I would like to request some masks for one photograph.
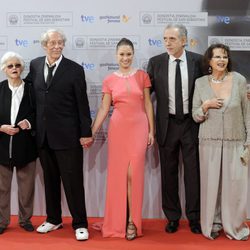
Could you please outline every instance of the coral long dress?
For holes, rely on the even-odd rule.
[[[106,201],[104,221],[102,228],[103,237],[125,237],[127,217],[127,178],[129,167],[132,175],[132,196],[131,200],[132,214],[132,219],[137,228],[137,236],[142,235],[142,208],[144,185],[144,170],[145,154],[147,146],[148,134],[148,121],[144,104],[144,88],[150,87],[151,85],[148,75],[143,70],[138,70],[128,76],[122,76],[115,72],[107,77],[104,81],[103,86],[103,93],[107,93],[111,94],[114,107],[113,113],[110,120],[108,134],[108,168]]]

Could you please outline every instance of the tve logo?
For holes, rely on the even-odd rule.
[[[229,16],[217,16],[216,18],[218,23],[230,24],[230,20],[231,21]]]
[[[95,64],[91,63],[86,63],[82,62],[82,64],[81,64],[84,69],[85,70],[89,71],[93,71],[95,68]]]
[[[148,40],[149,46],[162,47],[162,41],[160,40],[149,38]]]
[[[15,42],[16,46],[21,47],[28,47],[28,43],[29,44],[28,40],[16,39],[15,38]]]
[[[81,21],[85,23],[94,23],[95,17],[93,16],[81,15]]]

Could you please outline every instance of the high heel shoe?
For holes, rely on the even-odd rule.
[[[214,240],[219,237],[220,233],[219,235],[219,232],[211,232],[211,238]]]
[[[126,235],[126,239],[130,241],[135,239],[137,236],[137,229],[134,223],[131,221],[132,222],[128,222]]]

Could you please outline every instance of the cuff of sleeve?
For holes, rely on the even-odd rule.
[[[248,166],[248,164],[250,156],[249,148],[247,145],[247,148],[246,146],[240,156],[241,161],[244,166]]]
[[[30,130],[31,129],[31,125],[29,121],[27,119],[23,119],[28,123],[28,128],[26,129]]]
[[[207,119],[208,117],[208,110],[204,115],[203,109],[202,111],[202,107],[200,107],[197,111],[195,115],[194,114],[195,119],[197,122],[201,122]]]

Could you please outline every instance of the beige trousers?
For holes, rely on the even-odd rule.
[[[247,202],[248,180],[248,167],[242,165],[240,158],[241,153],[243,150],[243,142],[212,140],[202,140],[199,145],[200,161],[201,187],[201,226],[203,234],[207,238],[212,239],[211,234],[213,232],[217,232],[223,229],[227,237],[231,239],[241,240],[249,236],[249,227],[245,222],[247,219]]]
[[[30,223],[30,219],[33,213],[34,189],[36,168],[35,167],[35,161],[34,161],[21,168],[16,168],[16,174],[18,190],[18,197],[19,213],[18,211],[19,224],[22,225]],[[10,222],[10,212],[11,190],[11,186],[13,174],[14,167],[8,166],[4,166],[0,165],[0,227],[6,228]]]

